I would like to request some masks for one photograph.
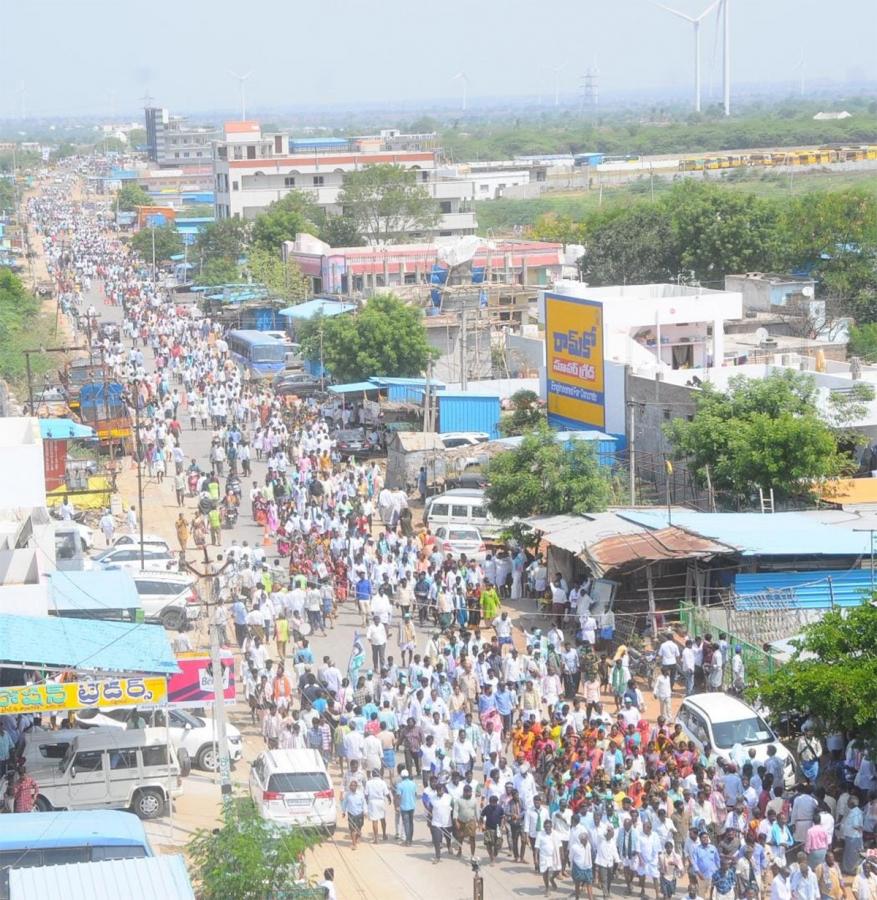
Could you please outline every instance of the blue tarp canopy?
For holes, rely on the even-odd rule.
[[[35,617],[0,614],[0,662],[4,663],[112,672],[169,675],[178,672],[178,667],[164,628],[159,625],[134,624],[123,622],[52,617]]]
[[[799,513],[791,512],[769,514],[753,513],[717,513],[673,512],[670,523],[665,510],[656,510],[624,510],[618,512],[624,518],[648,528],[661,529],[671,524],[697,535],[734,547],[744,556],[788,556],[793,557],[816,556],[867,556],[870,551],[870,535],[838,527],[827,526]]]
[[[51,591],[49,605],[50,610],[60,613],[71,612],[111,610],[142,610],[142,602],[135,583],[130,573],[124,570],[96,570],[92,571],[59,571],[49,574]]]
[[[359,393],[369,391],[380,391],[380,386],[370,381],[364,381],[338,385],[329,386],[328,391],[332,393],[339,394]]]
[[[145,900],[194,900],[195,896],[183,858],[180,854],[128,859],[111,859],[91,862],[29,867],[9,870],[9,900],[39,897],[63,897],[67,900]]]
[[[428,380],[424,378],[412,378],[392,377],[376,376],[369,379],[375,384],[382,386],[406,386],[425,389]],[[428,382],[432,390],[444,390],[446,387],[445,383],[432,377]]]
[[[68,418],[39,418],[41,439],[52,439],[88,438],[95,436],[94,429],[76,422]]]
[[[293,319],[302,320],[309,320],[319,315],[330,317],[354,310],[356,308],[354,304],[347,304],[337,301],[320,298],[316,298],[294,306],[285,308],[279,311],[279,315]]]

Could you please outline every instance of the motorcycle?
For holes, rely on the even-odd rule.
[[[242,488],[240,478],[231,474],[226,481],[226,494],[231,493],[235,494],[240,502],[242,495]]]
[[[236,525],[238,517],[238,510],[236,506],[225,504],[221,506],[222,527],[228,529],[232,528]]]
[[[216,508],[216,501],[205,491],[200,494],[198,502],[198,508],[201,513],[205,515]]]

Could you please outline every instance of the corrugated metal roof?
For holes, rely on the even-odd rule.
[[[766,609],[775,603],[777,607],[787,608],[790,603],[796,609],[830,609],[832,605],[840,607],[852,607],[860,605],[870,597],[871,570],[856,569],[852,570],[821,570],[805,572],[737,573],[735,581],[736,607],[741,610]]]
[[[587,546],[581,555],[595,573],[602,575],[612,570],[624,568],[632,564],[676,560],[696,559],[737,552],[733,548],[689,533],[673,526],[655,531],[643,531],[637,534],[625,534],[608,537]]]
[[[130,573],[122,569],[114,570],[108,570],[53,572],[49,575],[51,592],[49,608],[59,612],[109,609],[114,610],[142,608],[142,602],[135,583]]]
[[[372,382],[366,381],[337,385],[333,385],[328,388],[329,392],[337,394],[358,393],[369,391],[380,391],[380,386]]]
[[[14,869],[9,870],[11,900],[29,900],[36,897],[63,897],[67,900],[160,900],[194,900],[195,896],[182,855],[163,856]]]
[[[308,320],[317,316],[331,317],[357,309],[355,305],[322,298],[321,297],[279,310],[278,314],[288,318],[300,320]]]
[[[87,619],[23,616],[0,614],[0,662],[75,668],[87,670],[142,673],[162,675],[175,673],[179,670],[163,626]]]
[[[686,511],[672,513],[672,524],[694,534],[713,539],[735,548],[744,556],[861,556],[870,552],[870,540],[868,535],[841,528],[827,527],[800,513],[792,512],[770,514],[750,513],[701,513]],[[655,510],[622,510],[619,514],[632,521],[654,530],[668,527],[667,511]]]
[[[595,543],[607,538],[625,534],[636,534],[646,531],[643,527],[620,517],[614,512],[588,514],[584,516],[542,516],[532,517],[524,520],[535,529],[543,532],[543,541],[548,544],[578,555],[590,544]]]

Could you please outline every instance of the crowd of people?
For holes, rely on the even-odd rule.
[[[741,689],[743,658],[719,641],[686,641],[669,632],[659,643],[654,681],[632,675],[629,649],[612,642],[611,621],[591,615],[588,582],[570,584],[519,549],[472,559],[440,550],[428,529],[414,530],[405,499],[389,506],[381,464],[341,458],[332,436],[332,423],[344,420],[333,400],[276,397],[267,383],[250,379],[233,362],[220,324],[184,314],[102,221],[69,198],[70,181],[60,181],[30,205],[63,301],[72,309],[86,305],[93,280],[109,303],[126,310],[122,335],[96,338],[119,380],[128,386],[141,458],[156,479],[173,479],[181,508],[187,495],[200,501],[191,519],[181,509],[176,531],[183,557],[192,546],[216,569],[220,590],[210,616],[239,648],[244,695],[267,748],[314,747],[340,774],[340,802],[354,851],[369,822],[372,842],[415,843],[415,822],[426,821],[434,862],[464,854],[531,867],[547,894],[563,885],[581,897],[623,892],[706,900],[767,896],[774,900],[840,900],[849,896],[851,875],[857,900],[877,900],[874,833],[877,828],[877,781],[868,754],[833,735],[825,749],[809,731],[798,748],[802,768],[792,784],[777,753],[736,748],[726,756],[695,740],[673,719],[673,699],[697,690]],[[518,601],[528,587],[547,601],[545,630],[518,628],[503,601]],[[346,609],[358,622],[348,659],[319,652],[319,643]],[[231,508],[260,525],[262,541],[224,543],[222,512]],[[183,450],[183,434],[198,429],[212,432],[208,458],[192,459]]]

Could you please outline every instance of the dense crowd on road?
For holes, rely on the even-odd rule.
[[[102,219],[69,200],[69,180],[62,180],[30,205],[65,307],[80,310],[92,281],[101,286],[106,303],[125,307],[123,334],[99,339],[107,359],[126,386],[138,429],[137,452],[153,477],[173,480],[181,510],[176,529],[182,556],[212,565],[220,587],[210,615],[239,649],[244,696],[268,748],[314,747],[340,774],[340,799],[354,851],[362,836],[414,845],[417,822],[425,821],[435,864],[450,856],[486,854],[490,864],[517,864],[522,879],[539,877],[546,893],[566,885],[577,896],[623,892],[707,900],[767,896],[774,900],[838,900],[849,895],[848,875],[859,900],[877,900],[877,861],[871,848],[877,826],[877,782],[870,758],[836,734],[824,746],[809,729],[797,744],[800,773],[792,785],[775,750],[762,756],[738,744],[728,756],[695,741],[673,719],[673,699],[697,691],[741,690],[745,676],[739,654],[717,640],[684,641],[671,632],[659,637],[655,679],[632,676],[630,649],[608,641],[592,614],[588,582],[570,585],[538,560],[529,568],[523,550],[471,559],[441,551],[428,529],[413,529],[407,498],[390,497],[380,464],[341,458],[331,435],[340,410],[333,399],[276,397],[267,383],[249,379],[232,361],[220,324],[186,314]],[[518,628],[504,599],[518,600],[528,586],[551,602],[544,631]],[[347,659],[320,653],[321,639],[345,611],[360,622]],[[232,512],[259,523],[254,542],[223,542],[223,523]],[[183,449],[187,430],[211,431],[209,457],[192,459]],[[198,497],[198,510],[187,519],[184,497]]]

